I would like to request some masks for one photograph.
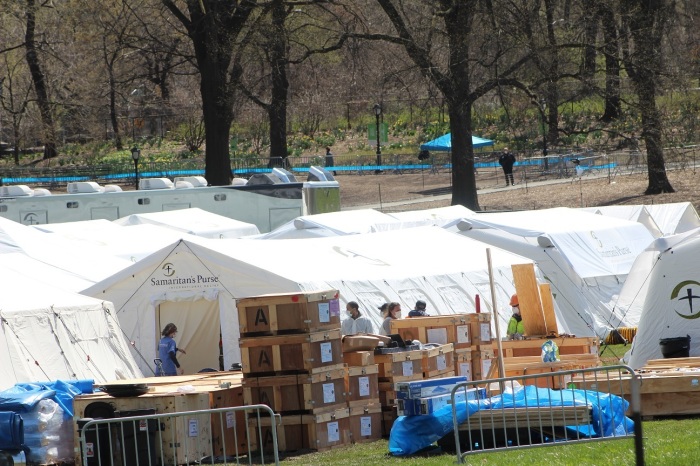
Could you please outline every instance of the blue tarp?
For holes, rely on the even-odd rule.
[[[452,151],[451,133],[447,134],[421,145],[419,150],[438,151]],[[494,141],[474,136],[472,136],[472,144],[474,148],[490,146],[494,146]]]
[[[541,406],[578,406],[587,404],[591,406],[593,423],[589,425],[567,427],[567,429],[577,431],[583,436],[598,437],[623,436],[633,432],[634,422],[625,416],[629,403],[624,398],[611,394],[587,390],[555,390],[539,388],[532,386],[519,387],[513,392],[481,400],[456,403],[457,422],[461,424],[471,415],[477,411],[490,409],[534,407]],[[391,430],[389,445],[389,452],[396,456],[411,455],[427,447],[453,431],[452,406],[446,406],[430,415],[398,417]]]
[[[36,403],[44,399],[49,398],[56,402],[64,411],[66,417],[73,418],[73,399],[76,395],[93,393],[93,380],[77,380],[65,381],[57,380],[59,381],[31,383],[18,383],[13,387],[0,392],[0,411],[5,411],[22,413],[31,411]]]

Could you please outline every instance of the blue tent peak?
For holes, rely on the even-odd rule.
[[[451,143],[451,132],[426,143],[420,146],[420,150],[437,151],[451,151],[452,146]],[[493,146],[495,141],[474,136],[472,136],[472,143],[474,148],[489,146]]]

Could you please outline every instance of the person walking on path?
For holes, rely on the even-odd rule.
[[[156,369],[156,376],[174,376],[180,373],[180,375],[184,374],[184,369],[181,368],[176,356],[178,352],[186,354],[185,350],[177,348],[174,338],[178,330],[174,323],[168,323],[161,333],[162,337],[159,344],[158,354],[161,362]]]
[[[510,185],[514,185],[513,171],[513,167],[516,161],[515,155],[511,153],[506,146],[499,158],[499,163],[503,170],[506,180],[506,186]]]
[[[355,335],[361,333],[370,334],[374,334],[374,328],[372,322],[365,316],[360,313],[358,303],[354,301],[349,301],[346,306],[346,310],[349,316],[341,323],[341,335]]]

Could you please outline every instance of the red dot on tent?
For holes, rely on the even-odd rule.
[[[298,302],[299,300],[299,296],[297,295],[293,296],[292,296],[291,300],[293,301],[291,302]]]

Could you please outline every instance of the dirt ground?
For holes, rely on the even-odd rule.
[[[484,179],[477,175],[478,199],[481,210],[488,211],[531,210],[558,207],[588,207],[610,205],[628,205],[691,202],[697,210],[700,206],[700,187],[693,169],[668,171],[669,179],[676,192],[651,196],[643,194],[649,182],[645,173],[610,176],[574,178],[561,178],[554,184],[537,181],[517,184],[506,188],[504,181],[492,176]],[[392,212],[450,206],[451,176],[448,172],[432,174],[424,173],[345,175],[337,175],[341,190],[341,204],[343,209],[366,205],[384,212]]]

